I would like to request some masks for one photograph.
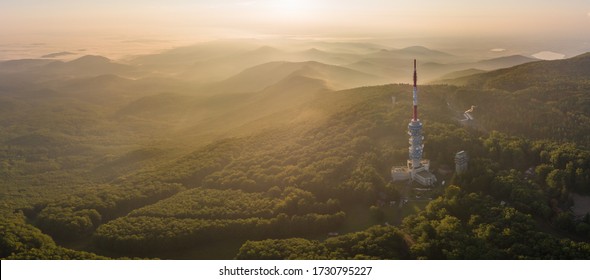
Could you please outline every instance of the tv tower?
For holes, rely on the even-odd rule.
[[[410,145],[409,150],[409,159],[408,166],[411,170],[412,174],[413,173],[422,166],[421,160],[422,162],[423,146],[424,148],[423,141],[424,137],[422,135],[422,124],[418,118],[418,102],[417,81],[416,60],[414,59],[413,86],[413,117],[408,125],[408,134],[410,135],[409,142]]]
[[[436,176],[429,171],[430,165],[430,161],[426,159],[422,159],[424,145],[423,142],[424,138],[422,134],[422,124],[418,117],[418,101],[417,78],[416,61],[414,58],[413,89],[413,116],[408,125],[409,145],[409,156],[406,166],[393,166],[391,170],[392,180],[397,181],[407,180],[414,181],[424,186],[432,186],[436,181]]]

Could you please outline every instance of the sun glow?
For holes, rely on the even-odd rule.
[[[313,13],[315,9],[314,2],[309,0],[277,0],[273,2],[273,9],[276,14],[275,15],[283,19],[288,20],[299,20],[309,18]]]

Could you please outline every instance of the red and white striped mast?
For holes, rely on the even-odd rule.
[[[418,121],[418,106],[417,87],[417,78],[416,63],[416,59],[414,59],[414,63],[413,82],[413,121]]]

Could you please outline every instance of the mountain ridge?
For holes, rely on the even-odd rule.
[[[339,89],[347,87],[361,86],[363,81],[376,81],[381,79],[375,76],[341,66],[329,65],[314,61],[299,62],[277,61],[262,64],[246,69],[238,74],[231,77],[212,86],[215,91],[232,92],[253,92],[262,90],[267,87],[278,82],[288,76],[298,71],[299,74],[314,78],[320,78]]]
[[[557,80],[563,83],[575,84],[584,81],[590,81],[590,52],[566,59],[545,61],[546,60],[529,62],[511,67],[473,75],[455,80],[447,81],[452,84],[465,85],[472,87],[486,87],[514,91],[532,86],[547,85],[553,80]]]

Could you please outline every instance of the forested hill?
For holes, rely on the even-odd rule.
[[[89,181],[75,192],[52,196],[50,200],[37,199],[21,202],[21,209],[3,215],[3,258],[99,258],[94,255],[61,247],[53,242],[52,237],[68,247],[75,240],[79,249],[113,257],[203,258],[412,258],[577,258],[590,258],[590,248],[587,243],[590,225],[587,218],[577,218],[567,210],[571,205],[569,194],[576,192],[588,192],[590,154],[573,143],[565,146],[549,141],[532,141],[495,132],[488,134],[462,127],[446,104],[457,94],[458,88],[439,86],[421,86],[426,138],[425,155],[433,160],[433,171],[443,165],[452,165],[454,152],[465,149],[471,155],[470,171],[461,177],[439,177],[455,185],[434,189],[443,196],[434,199],[421,211],[399,223],[412,210],[384,205],[383,201],[398,200],[405,184],[389,184],[389,167],[404,161],[407,154],[406,128],[410,105],[410,85],[362,88],[325,94],[307,104],[329,115],[323,122],[295,123],[283,128],[267,130],[252,136],[220,140],[170,161],[155,163],[139,172],[129,172],[107,184],[97,184]],[[34,190],[21,187],[19,192],[10,194],[21,199]],[[524,175],[530,166],[538,174],[531,178]],[[343,235],[324,240],[328,232],[339,232]],[[398,226],[367,228],[387,222]]]
[[[588,88],[590,83],[590,53],[586,53],[569,59],[546,61],[539,61],[527,63],[508,68],[477,74],[448,81],[451,84],[457,84],[464,85],[471,87],[486,89],[499,89],[513,92],[533,87],[542,87],[559,85],[559,89]]]
[[[477,106],[474,113],[478,122],[487,130],[498,130],[525,137],[531,137],[539,139],[548,138],[559,141],[574,141],[590,148],[590,52],[570,59],[550,61],[531,62],[513,67],[451,80],[451,84],[462,85],[457,92],[455,105],[460,104],[461,108],[468,108],[472,105]]]

